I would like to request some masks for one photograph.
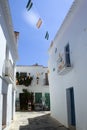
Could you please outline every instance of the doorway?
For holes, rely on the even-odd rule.
[[[74,91],[73,87],[66,89],[67,105],[67,109],[68,117],[68,123],[70,130],[76,130],[76,126],[75,113],[75,108],[74,95]]]
[[[45,93],[45,105],[47,106],[47,110],[50,110],[50,94],[49,93]]]
[[[35,93],[35,103],[42,103],[42,93]]]

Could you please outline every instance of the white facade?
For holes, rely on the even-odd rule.
[[[13,30],[11,18],[9,8],[8,1],[6,0],[0,0],[0,130],[3,128],[7,129],[9,126],[14,117],[15,107],[15,89],[14,83],[15,67],[15,63],[17,59],[18,56],[17,51],[16,41]]]
[[[86,59],[87,53],[87,13],[86,15],[87,9],[87,1],[85,0],[75,0],[66,17],[64,21],[54,39],[49,49],[49,62],[48,67],[50,71],[49,76],[50,95],[51,99],[51,110],[52,116],[62,123],[64,125],[67,127],[71,127],[76,126],[76,130],[87,130],[87,104],[85,101],[87,98],[87,86],[86,88],[87,82],[87,68],[87,57]],[[65,48],[69,43],[70,53],[70,57],[71,65],[70,67],[66,67],[65,64]],[[73,106],[70,106],[71,102],[72,102],[70,96],[72,97],[71,93],[70,95],[70,90],[73,89],[74,99],[73,103],[75,110],[75,120],[72,118],[74,114],[72,114],[71,115]],[[73,125],[73,119],[76,124]],[[62,60],[61,58],[62,56]]]
[[[16,72],[23,73],[27,73],[27,76],[30,72],[30,76],[34,78],[33,79],[30,85],[29,86],[21,85],[16,85],[16,99],[19,100],[19,94],[22,93],[23,93],[23,89],[27,89],[29,92],[33,92],[34,94],[37,93],[42,93],[42,97],[46,96],[45,95],[45,93],[49,93],[49,86],[48,79],[46,80],[45,74],[48,74],[48,68],[43,66],[38,65],[36,64],[37,65],[27,66],[16,66]],[[37,77],[39,77],[38,84],[37,81]]]

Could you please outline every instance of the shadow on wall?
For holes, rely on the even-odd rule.
[[[48,115],[45,115],[33,118],[28,119],[28,125],[24,126],[20,126],[19,130],[69,130],[66,128],[58,122],[51,117],[50,114],[46,114]]]
[[[2,108],[2,126],[3,128],[6,127],[6,123],[7,115],[7,97],[8,89],[8,85],[3,79],[2,84],[2,92],[3,98],[2,102],[3,100],[2,105],[3,103]]]

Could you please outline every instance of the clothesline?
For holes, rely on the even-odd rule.
[[[29,0],[26,6],[27,11],[28,11],[33,7],[33,3],[32,0]],[[39,29],[40,28],[42,24],[42,20],[41,17],[40,17],[37,22],[36,25],[37,28]],[[49,32],[47,30],[45,34],[45,39],[48,40],[49,38]]]

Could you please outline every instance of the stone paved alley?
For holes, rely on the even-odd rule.
[[[50,112],[44,112],[40,111],[42,112],[16,112],[16,114],[14,122],[12,122],[12,123],[9,130],[67,130],[64,126],[59,123],[50,116]]]

